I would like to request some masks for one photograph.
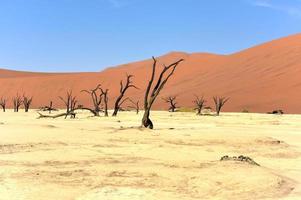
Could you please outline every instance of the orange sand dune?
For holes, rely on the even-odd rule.
[[[219,55],[203,53],[196,53],[190,54],[178,52],[173,52],[158,58],[160,65],[164,63],[168,64],[180,58],[186,59],[177,69],[176,73],[170,80],[161,94],[161,97],[172,95],[178,95],[179,105],[183,107],[194,107],[192,102],[194,94],[206,96],[207,101],[207,105],[212,106],[212,95],[219,95],[227,96],[231,98],[225,107],[225,111],[241,111],[246,109],[252,112],[265,112],[277,109],[282,109],[287,113],[301,113],[301,33],[247,49],[237,53],[229,55]],[[134,99],[139,99],[142,103],[144,91],[150,75],[151,70],[152,60],[148,60],[122,65],[107,69],[101,72],[79,73],[41,73],[19,72],[7,70],[0,70],[0,97],[4,96],[10,99],[17,93],[21,94],[25,93],[34,97],[33,106],[38,107],[48,104],[50,100],[54,101],[55,105],[59,107],[63,106],[57,96],[63,96],[67,90],[72,89],[79,99],[80,103],[86,105],[90,104],[90,100],[88,96],[80,92],[83,89],[87,89],[92,88],[99,83],[110,89],[110,99],[112,104],[119,90],[119,81],[125,78],[126,73],[135,75],[133,81],[140,90],[130,89],[127,94]],[[154,108],[161,109],[166,109],[168,106],[159,98]]]

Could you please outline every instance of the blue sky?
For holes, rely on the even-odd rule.
[[[229,54],[260,43],[295,33],[301,32],[301,0],[0,0],[0,68],[6,68],[18,70],[41,71],[99,71],[107,67],[161,55],[171,51],[200,52],[209,52],[223,54]]]

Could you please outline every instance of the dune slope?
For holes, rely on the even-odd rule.
[[[301,106],[298,105],[301,100],[301,81],[300,77],[301,71],[301,34],[291,36],[276,40],[230,55],[219,55],[204,53],[196,53],[190,54],[179,52],[173,52],[165,55],[158,58],[160,64],[168,64],[182,58],[186,59],[178,68],[175,74],[162,92],[160,96],[178,95],[179,105],[183,107],[193,107],[192,100],[195,94],[200,95],[204,95],[207,99],[207,105],[212,107],[212,95],[219,95],[231,97],[231,100],[225,107],[225,111],[237,111],[248,110],[252,112],[265,112],[277,109],[282,109],[288,113],[301,113]],[[90,98],[86,95],[79,92],[83,89],[89,89],[100,83],[105,87],[110,88],[110,99],[112,104],[118,93],[120,80],[124,79],[126,73],[135,75],[134,80],[139,90],[132,89],[128,92],[128,96],[143,101],[143,94],[151,71],[152,59],[136,62],[109,68],[101,72],[79,73],[41,73],[19,72],[7,70],[0,70],[0,97],[4,96],[9,99],[17,93],[21,94],[25,93],[34,96],[33,106],[38,107],[49,103],[51,99],[57,107],[63,106],[57,97],[64,95],[66,91],[72,89],[79,99],[80,103],[86,105],[90,104]],[[165,109],[169,107],[160,99],[154,106],[158,109]]]

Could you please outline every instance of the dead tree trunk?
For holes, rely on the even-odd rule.
[[[105,117],[108,117],[108,91],[110,90],[106,89],[104,91],[101,87],[100,89],[103,96],[104,102],[104,113]]]
[[[88,91],[89,90],[82,90],[82,92],[85,92],[91,95],[91,97],[93,104],[94,108],[93,111],[95,112],[93,112],[95,116],[99,116],[99,112],[101,111],[100,107],[102,100],[103,93],[98,94],[98,90],[102,91],[100,90],[100,86],[102,85],[98,84],[96,88]]]
[[[230,98],[222,97],[218,97],[217,96],[213,97],[213,99],[215,104],[216,112],[217,116],[219,116],[221,110],[224,105],[229,99]]]
[[[59,97],[64,103],[66,107],[66,111],[65,116],[66,119],[69,114],[71,118],[75,118],[75,115],[74,110],[76,106],[77,103],[76,96],[74,96],[72,95],[72,91],[68,91],[66,97],[66,99],[65,99],[60,96]]]
[[[20,105],[21,107],[22,101],[21,97],[17,94],[15,98],[14,96],[13,99],[14,112],[18,112],[19,110]]]
[[[1,108],[2,107],[4,113],[6,110],[6,99],[2,97],[1,96],[0,103]]]
[[[53,119],[61,117],[66,116],[66,113],[63,113],[55,115],[43,115],[42,113],[38,112],[37,112],[39,115],[38,119],[45,118],[53,118]]]
[[[53,107],[53,102],[51,100],[48,108],[49,112],[50,115],[51,113],[52,109],[53,111],[52,105]]]
[[[153,129],[153,124],[151,120],[150,119],[150,111],[154,102],[162,89],[163,89],[168,80],[173,74],[176,68],[183,60],[183,59],[178,60],[178,61],[167,66],[165,66],[165,64],[163,69],[160,73],[159,77],[155,86],[151,92],[151,88],[155,77],[155,73],[157,62],[155,58],[153,56],[153,61],[152,74],[150,80],[146,89],[144,101],[144,114],[142,120],[142,125],[147,128]],[[169,69],[172,69],[166,74],[168,75],[164,76],[165,74]]]
[[[53,108],[53,103],[51,100],[47,109],[49,112],[50,115],[52,111],[56,111],[58,109]]]
[[[64,113],[59,114],[55,115],[45,115],[39,112],[38,111],[39,116],[38,119],[43,118],[57,118],[65,116],[65,120],[69,114],[70,116],[70,118],[75,118],[76,114],[76,112],[74,111],[81,110],[87,110],[91,112],[95,116],[96,114],[94,109],[86,108],[81,105],[80,105],[76,107],[77,103],[76,97],[72,95],[72,91],[68,92],[67,91],[67,95],[65,99],[61,97],[59,97],[64,103],[66,107],[66,112]],[[51,104],[50,108],[52,106],[52,102]]]
[[[177,107],[176,104],[177,106],[176,97],[177,96],[170,96],[172,97],[164,98],[163,99],[165,102],[170,104],[169,111],[171,112],[175,112],[175,111]]]
[[[123,98],[127,90],[132,87],[138,89],[134,84],[133,86],[131,79],[134,76],[132,75],[127,75],[127,79],[125,85],[123,85],[123,81],[120,81],[120,94],[117,98],[115,102],[113,115],[111,116],[117,116],[117,114],[122,104],[127,100],[128,100],[128,98],[124,99]]]
[[[128,100],[132,103],[131,107],[130,105],[129,108],[135,109],[137,115],[138,114],[139,114],[140,109],[139,105],[139,101],[135,102],[131,99]]]
[[[197,110],[197,115],[201,115],[202,113],[201,114],[202,109],[204,106],[205,101],[203,97],[203,95],[200,99],[198,96],[194,96],[197,98],[192,102],[194,102],[196,107],[195,106],[195,110]]]
[[[52,111],[59,111],[55,108],[53,108],[53,103],[54,102],[50,101],[49,106],[45,106],[40,108],[41,111],[48,111],[49,113],[50,115]]]
[[[23,101],[22,101],[24,106],[25,112],[28,112],[31,104],[32,102],[33,97],[29,97],[31,98],[25,96],[24,94],[23,97]]]

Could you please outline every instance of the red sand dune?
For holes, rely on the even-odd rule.
[[[212,106],[212,96],[217,95],[231,97],[230,101],[225,106],[225,111],[241,111],[245,109],[251,112],[265,112],[277,109],[282,109],[287,113],[301,113],[301,34],[291,36],[273,41],[230,55],[218,55],[203,53],[197,53],[189,54],[178,52],[173,52],[158,58],[160,64],[168,64],[180,58],[186,59],[177,69],[174,76],[170,80],[162,92],[160,96],[165,97],[169,95],[178,95],[179,105],[183,107],[193,107],[193,102],[194,94],[203,95],[207,100],[207,105]],[[95,87],[99,83],[110,89],[109,94],[111,106],[119,90],[119,81],[125,78],[126,73],[135,75],[133,81],[140,90],[136,90],[131,88],[126,95],[134,99],[139,99],[142,106],[144,91],[151,72],[152,59],[118,66],[113,68],[109,68],[101,72],[81,73],[41,73],[19,72],[7,70],[0,70],[0,97],[3,96],[9,99],[11,108],[11,98],[17,93],[21,94],[25,93],[34,97],[33,106],[38,107],[47,105],[51,99],[57,107],[61,107],[62,103],[57,96],[64,96],[67,90],[72,89],[79,99],[80,104],[90,105],[89,95],[79,92],[83,89],[87,89]],[[165,109],[169,106],[159,97],[155,106],[156,109]]]

